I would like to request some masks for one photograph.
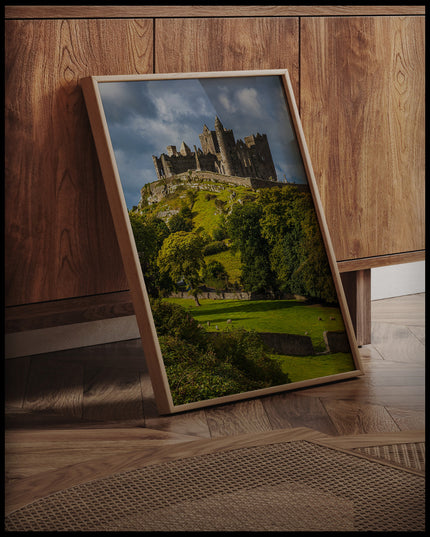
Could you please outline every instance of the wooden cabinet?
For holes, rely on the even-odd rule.
[[[81,90],[78,84],[81,77],[93,74],[140,73],[152,71],[153,47],[153,20],[50,19],[46,20],[5,20],[6,82],[5,110],[6,124],[5,230],[6,234],[6,305],[28,304],[128,289]]]
[[[299,80],[299,19],[295,17],[257,17],[253,18],[169,18],[155,20],[155,73],[182,72],[196,72],[289,68],[295,94],[298,98]],[[191,38],[184,39],[184,35]]]
[[[318,17],[304,18],[301,23],[300,93],[301,116],[337,260],[353,260],[420,250],[424,250],[424,187],[425,159],[424,148],[425,126],[424,19],[420,17]]]
[[[282,6],[170,6],[8,6],[5,24],[6,109],[6,305],[12,318],[17,310],[22,317],[25,306],[63,300],[66,311],[68,300],[85,297],[84,321],[93,296],[100,308],[100,296],[127,292],[126,282],[78,79],[90,75],[284,68],[290,71],[337,259],[343,270],[367,269],[375,265],[424,258],[424,7]]]

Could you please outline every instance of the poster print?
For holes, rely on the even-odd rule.
[[[361,374],[358,351],[287,70],[270,71],[93,77],[81,81],[105,184],[132,296],[146,359],[160,413],[169,413],[353,377]]]

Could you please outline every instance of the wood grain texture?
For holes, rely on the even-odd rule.
[[[23,407],[26,387],[31,359],[28,357],[22,357],[12,361],[6,360],[4,366],[4,375],[7,380],[4,385],[4,399],[5,409],[19,409]]]
[[[122,455],[126,457],[127,452],[134,451],[147,447],[164,446],[178,442],[193,441],[196,437],[136,427],[137,428],[110,429],[64,430],[9,430],[5,435],[5,450],[6,482],[31,476],[45,471],[54,470],[84,461],[95,459],[99,460],[106,455]]]
[[[108,127],[104,114],[102,101],[98,87],[98,81],[104,77],[85,77],[81,83],[96,148],[104,180],[113,222],[118,239],[125,272],[133,300],[134,308],[149,371],[157,398],[157,404],[160,411],[168,414],[173,404],[171,395],[167,388],[167,375],[162,362],[161,351],[157,337],[149,299],[140,264],[139,258],[117,167]],[[120,76],[104,78],[119,80]],[[128,78],[136,79],[135,75]]]
[[[408,325],[409,330],[413,333],[416,338],[424,345],[425,345],[425,327],[419,326],[412,326]]]
[[[9,360],[5,370],[9,401],[18,401],[17,406],[6,407],[5,423],[6,429],[6,509],[17,508],[39,497],[81,482],[144,465],[218,450],[301,438],[317,442],[328,438],[323,432],[328,422],[322,418],[321,405],[331,423],[336,425],[332,447],[341,446],[341,433],[367,435],[359,439],[359,444],[381,437],[386,443],[386,434],[393,430],[396,439],[414,438],[413,430],[425,430],[425,364],[423,359],[402,361],[387,352],[403,340],[404,333],[398,330],[399,325],[393,323],[394,332],[383,330],[380,334],[381,340],[390,338],[390,346],[381,345],[383,355],[371,345],[360,350],[366,375],[358,379],[334,383],[289,393],[266,396],[246,404],[242,401],[215,408],[159,417],[155,405],[153,391],[146,371],[142,366],[142,348],[138,340],[54,353],[44,357]],[[87,367],[91,372],[102,367],[121,369],[117,374],[123,379],[140,371],[142,397],[145,419],[127,419],[127,412],[121,420],[111,421],[112,414],[108,406],[99,406],[106,411],[105,419],[98,421],[85,420],[78,412],[71,412],[83,389],[84,377],[82,371]],[[424,325],[424,313],[419,304],[425,299],[423,294],[407,301],[403,297],[378,301],[384,308],[384,318],[389,313],[401,317],[403,307],[408,316],[421,317],[420,325]],[[102,375],[98,387],[115,396],[116,379]],[[175,448],[172,443],[182,438],[186,436],[187,445],[180,443]],[[214,436],[225,432],[229,437],[211,438],[211,431]],[[250,445],[248,436],[240,434],[245,430],[252,432]],[[52,460],[40,447],[47,448],[47,443]],[[413,304],[417,305],[417,315],[412,314]],[[124,402],[125,391],[117,391]],[[292,422],[302,425],[294,429]],[[190,436],[198,442],[188,442]],[[18,406],[24,397],[23,408]],[[25,369],[30,361],[27,377]],[[317,430],[309,429],[309,423]]]
[[[360,208],[355,219],[342,203],[327,207],[320,183],[337,259],[342,258],[343,270],[353,270],[400,262],[397,256],[424,254],[420,223],[423,213],[419,187],[423,183],[417,173],[423,160],[419,132],[423,124],[423,91],[423,24],[425,11],[424,6],[6,6],[5,40],[6,106],[6,305],[14,305],[128,289],[123,269],[82,100],[77,84],[80,77],[93,74],[143,73],[152,71],[153,22],[140,17],[155,17],[157,41],[155,53],[157,71],[287,67],[291,73],[297,100],[299,87],[298,28],[300,24],[302,57],[302,87],[305,94],[314,91],[307,100],[313,107],[305,126],[307,136],[312,128],[318,130],[316,140],[323,166],[331,151],[327,151],[327,128],[331,125],[338,131],[336,120],[337,97],[351,109],[366,105],[358,125],[368,125],[374,109],[383,117],[366,147],[374,147],[373,141],[384,138],[385,157],[371,159],[371,164],[355,149],[354,173],[360,186],[346,181],[340,189],[342,199],[359,201]],[[377,83],[375,92],[370,82],[389,78],[393,90],[387,94]],[[318,74],[319,66],[330,58],[333,64],[325,79]],[[399,169],[394,175],[384,159],[388,152]],[[353,86],[343,86],[337,77],[345,71]],[[377,256],[368,257],[369,229]],[[381,185],[382,196],[373,196],[370,182]],[[363,99],[349,99],[351,87],[357,87]],[[331,200],[333,179],[330,174],[325,188]],[[410,15],[406,17],[356,17],[360,15]],[[378,221],[378,232],[374,241],[374,222],[367,219],[369,214]],[[321,109],[330,111],[330,121],[322,120]],[[399,219],[397,208],[404,200],[406,208]],[[390,210],[382,204],[388,191]],[[185,40],[183,30],[189,30],[192,38]],[[387,190],[387,176],[394,178]],[[370,36],[360,27],[373,29]],[[388,139],[379,135],[389,129]],[[345,266],[352,262],[362,263],[358,266]],[[410,176],[410,189],[404,181]],[[419,202],[410,211],[415,198]],[[358,261],[350,259],[363,255]]]
[[[10,333],[91,321],[135,314],[129,290],[121,292],[61,300],[44,303],[29,304],[5,308],[5,332]],[[400,313],[387,309],[387,301],[372,301],[371,317],[381,320],[378,312],[389,311],[387,320],[409,325],[411,330],[415,329],[411,325],[423,321],[422,311],[414,310],[413,302],[418,300],[424,309],[424,297],[420,295],[414,295],[407,297],[398,297],[394,299],[411,302],[407,309],[412,312],[412,317],[406,316],[406,309]],[[350,296],[345,286],[345,281],[348,277],[348,273],[342,273],[342,279],[350,308]],[[420,332],[420,337],[425,337]],[[338,263],[339,267],[344,264]],[[364,270],[362,265],[360,270]]]
[[[141,447],[127,453],[107,455],[99,459],[86,460],[81,462],[60,467],[55,471],[42,471],[34,475],[10,482],[6,488],[5,510],[7,514],[20,507],[54,492],[66,489],[78,484],[147,466],[190,457],[273,443],[300,440],[314,441],[325,437],[321,433],[305,428],[297,428],[290,431],[273,431],[256,434],[241,434],[234,437],[214,439],[201,439],[194,441],[177,442],[174,448],[171,443],[161,446],[156,443],[150,446],[149,442]]]
[[[159,444],[160,440],[155,431],[150,431],[139,438],[135,435],[130,435],[130,446],[134,446],[133,450],[127,449],[126,453],[117,453],[115,448],[110,456],[105,454],[104,437],[94,438],[93,442],[101,446],[102,457],[91,457],[79,462],[66,465],[54,447],[52,451],[57,468],[46,469],[43,465],[39,472],[7,480],[6,487],[5,510],[7,515],[17,509],[36,500],[47,496],[57,491],[64,490],[76,485],[120,473],[177,460],[274,444],[298,441],[302,440],[349,453],[351,449],[369,446],[390,445],[408,442],[425,442],[424,431],[411,431],[387,433],[349,435],[345,437],[333,437],[302,427],[286,431],[282,430],[260,433],[247,434],[217,439],[192,441],[188,438],[184,441],[167,440],[164,446]],[[12,440],[8,446],[8,459],[15,463],[25,452]],[[85,439],[80,439],[75,446],[85,452]],[[45,439],[33,440],[32,445],[38,444],[41,448]],[[57,445],[62,443],[53,437],[52,442]],[[355,454],[362,459],[366,459],[367,455]],[[381,464],[392,465],[387,460]],[[121,440],[127,441],[125,435]],[[21,439],[25,439],[25,432]]]
[[[83,368],[80,364],[76,364],[72,362],[64,362],[61,368],[57,367],[56,361],[49,358],[42,357],[35,359],[33,358],[30,365],[29,377],[23,406],[26,410],[44,412],[49,411],[78,418],[82,418],[83,388]]]
[[[388,405],[387,410],[395,422],[401,430],[426,430],[426,415],[425,411],[421,409],[417,410],[406,409],[402,408],[396,408]]]
[[[196,410],[173,416],[161,416],[158,412],[151,380],[146,366],[140,373],[140,379],[145,421],[145,427],[147,427],[172,433],[176,432],[203,438],[210,438],[210,433],[206,417],[204,410]]]
[[[377,446],[392,445],[406,443],[425,442],[425,433],[423,429],[418,430],[395,431],[394,434],[390,432],[380,433],[365,433],[348,435],[344,435],[340,437],[332,437],[326,436],[314,440],[320,444],[337,448],[352,449],[363,447]]]
[[[393,265],[414,262],[425,260],[425,250],[417,250],[417,251],[397,253],[393,254],[376,256],[377,257],[368,257],[349,260],[338,260],[338,266],[339,272],[346,272]]]
[[[399,429],[385,408],[379,405],[359,404],[349,401],[338,401],[324,400],[323,404],[327,412],[335,426],[339,435],[343,435],[363,433],[375,433],[382,430],[387,431],[398,431]]]
[[[81,77],[91,74],[142,73],[152,70],[152,20],[55,20],[5,21],[6,123],[5,155],[6,159],[5,213],[6,249],[6,306],[128,289],[96,155],[81,90],[78,84]]]
[[[371,343],[371,269],[365,269],[357,271],[341,273],[341,278],[348,304],[349,311],[356,336],[358,346],[366,345]]]
[[[372,344],[381,354],[384,357],[390,361],[411,364],[415,363],[420,364],[425,364],[425,345],[411,332],[407,326],[403,326],[391,323],[377,322],[379,323],[372,323]]]
[[[129,291],[68,299],[9,307],[5,309],[5,332],[10,333],[73,324],[123,316],[134,315],[134,310]]]
[[[289,69],[296,97],[298,100],[298,76],[299,58],[298,47],[299,43],[298,36],[299,27],[297,18],[288,19],[276,18],[243,18],[235,19],[221,18],[161,19],[155,21],[155,73],[210,71],[252,70],[271,69]]]
[[[336,430],[331,420],[319,398],[315,397],[301,397],[299,394],[289,393],[270,397],[263,398],[262,402],[271,424],[274,429],[280,428],[287,429],[291,427],[297,427],[298,423],[302,425],[305,418],[308,427],[330,435],[337,434]]]
[[[392,254],[424,249],[424,41],[424,20],[420,17],[347,17],[343,18],[301,18],[301,116],[337,259],[342,260]]]
[[[275,6],[263,5],[202,6],[198,5],[166,6],[161,5],[149,6],[29,6],[5,6],[5,18],[80,18],[87,17],[91,18],[98,17],[104,18],[175,17],[212,17],[289,16],[336,16],[359,15],[425,15],[425,6],[421,5],[353,6],[329,5],[325,6],[307,5],[279,5]]]
[[[206,410],[206,415],[209,428],[212,438],[255,432],[268,431],[272,429],[271,425],[261,400],[257,399],[251,399],[251,400],[239,402],[235,404],[224,405]]]
[[[410,329],[414,327],[419,328],[425,328],[425,293],[408,295],[373,301],[371,306],[372,314],[372,319],[376,322],[391,323],[401,325],[407,325]]]
[[[346,404],[357,405],[370,405],[382,407],[396,407],[414,411],[422,409],[425,396],[425,386],[414,385],[412,382],[409,386],[406,383],[401,386],[383,385],[375,386],[361,378],[360,380],[348,382],[347,384],[341,383],[332,384],[328,387],[309,388],[303,394],[304,397],[319,397],[324,405],[326,401],[330,401],[335,407],[338,401],[340,405]],[[331,412],[327,409],[330,418],[333,419]],[[386,423],[390,423],[389,419]]]
[[[83,402],[83,418],[90,420],[122,420],[139,419],[143,420],[144,417],[139,372],[120,369],[113,367],[86,366],[85,370],[84,379]]]

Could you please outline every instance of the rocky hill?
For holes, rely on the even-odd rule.
[[[155,203],[161,201],[165,196],[174,192],[178,187],[183,186],[189,189],[213,191],[219,192],[229,186],[243,186],[255,190],[261,188],[267,188],[281,186],[286,183],[279,183],[275,181],[271,181],[249,177],[245,178],[236,176],[229,176],[209,171],[202,171],[190,170],[161,180],[159,180],[145,185],[141,192],[142,198],[141,203]]]
[[[189,171],[161,180],[146,184],[141,191],[141,198],[136,209],[139,213],[142,209],[166,221],[172,216],[179,212],[184,205],[192,205],[194,227],[202,227],[209,232],[220,223],[223,214],[228,214],[235,203],[241,203],[254,199],[258,189],[265,188],[281,187],[292,184],[252,178],[246,178],[235,176],[228,176],[208,171],[189,170]],[[308,188],[301,185],[297,185],[296,188]]]

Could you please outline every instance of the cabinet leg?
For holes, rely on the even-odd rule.
[[[355,331],[358,346],[366,345],[371,343],[371,269],[365,269],[351,272],[345,272],[340,274],[350,313],[352,323]]]

